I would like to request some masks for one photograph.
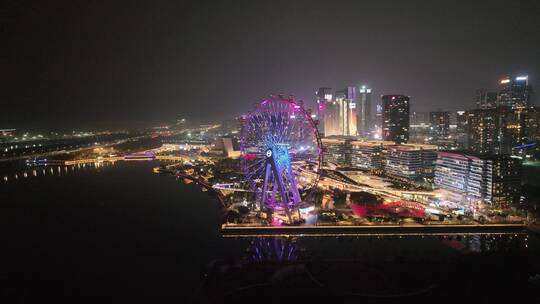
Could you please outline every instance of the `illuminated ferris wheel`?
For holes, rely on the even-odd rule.
[[[280,96],[271,96],[257,103],[255,110],[244,116],[241,133],[241,155],[242,167],[247,180],[251,183],[252,190],[256,193],[260,208],[269,208],[273,210],[284,210],[290,218],[290,211],[306,199],[318,182],[322,156],[320,139],[314,123],[309,113],[305,111],[301,104],[291,98],[284,98]]]

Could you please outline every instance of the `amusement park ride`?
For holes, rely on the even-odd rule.
[[[295,101],[292,97],[286,98],[280,95],[267,97],[257,104],[255,110],[243,116],[243,121],[241,133],[241,158],[243,171],[255,194],[261,211],[268,211],[279,214],[285,213],[286,217],[291,224],[293,220],[293,214],[302,205],[308,204],[307,198],[318,182],[322,158],[321,143],[318,132],[312,119],[299,102]],[[306,171],[310,173],[310,179],[305,177]]]

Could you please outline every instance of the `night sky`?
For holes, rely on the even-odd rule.
[[[423,111],[442,109],[452,110],[472,108],[475,90],[482,87],[495,89],[498,81],[507,74],[528,74],[536,92],[540,91],[540,1],[317,1],[144,1],[136,5],[134,1],[31,1],[3,1],[0,14],[2,39],[1,54],[0,128],[113,128],[143,126],[183,116],[194,122],[220,121],[251,109],[255,101],[272,92],[292,93],[310,105],[317,87],[325,86],[340,89],[348,85],[366,84],[373,88],[375,100],[382,94],[402,93],[411,96],[412,110]]]

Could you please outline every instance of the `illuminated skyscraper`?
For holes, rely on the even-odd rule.
[[[381,97],[382,101],[382,134],[383,140],[389,141],[393,141],[399,144],[408,142],[409,136],[409,113],[410,105],[408,96],[400,95],[384,95]]]
[[[499,91],[498,102],[500,106],[507,106],[513,108],[521,108],[531,106],[532,89],[528,82],[528,76],[518,76],[514,77],[508,77],[500,81],[501,90]]]
[[[316,93],[316,99],[318,106],[318,123],[317,125],[319,133],[324,134],[325,132],[326,106],[327,108],[328,103],[331,103],[332,99],[332,95],[331,88],[321,87]]]
[[[476,103],[478,108],[483,109],[489,109],[497,107],[497,93],[495,92],[488,92],[487,89],[478,89],[476,95]]]
[[[430,128],[432,136],[436,139],[444,139],[448,138],[449,134],[450,126],[450,112],[438,111],[436,112],[430,112]]]
[[[476,109],[467,112],[467,129],[469,148],[472,151],[483,154],[485,153],[490,154],[499,154],[501,149],[501,138],[500,133],[502,120],[501,119],[500,108],[495,108],[491,109]]]
[[[344,135],[349,136],[357,136],[358,134],[357,124],[358,116],[358,102],[357,87],[348,87],[345,89],[346,93],[346,103],[345,120],[344,124],[345,126],[344,131]]]
[[[359,91],[359,99],[357,107],[357,112],[358,116],[357,118],[358,126],[357,130],[359,135],[365,137],[370,137],[374,131],[374,120],[372,115],[371,102],[371,89],[363,85]]]
[[[467,112],[465,111],[456,111],[456,124],[455,135],[457,144],[460,149],[467,149],[468,147],[467,123]]]
[[[326,120],[325,125],[325,136],[339,135],[342,136],[357,136],[357,114],[356,110],[357,104],[357,93],[355,87],[348,87],[343,90],[337,91],[336,90],[334,98],[331,104],[328,104],[325,115],[330,116],[329,112],[332,112],[332,119]],[[326,126],[327,122],[332,124],[330,126]]]

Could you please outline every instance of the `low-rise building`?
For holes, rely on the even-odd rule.
[[[440,188],[462,195],[471,201],[480,200],[500,206],[506,206],[519,201],[520,194],[521,172],[521,160],[507,156],[481,155],[466,154],[460,153],[439,152],[436,164],[435,175],[435,185]]]
[[[364,170],[375,171],[381,171],[383,163],[382,152],[384,145],[393,145],[393,142],[377,141],[350,141],[350,162],[351,167]]]
[[[437,147],[433,145],[411,144],[402,144],[400,145],[390,145],[384,146],[383,152],[384,154],[384,161],[383,163],[385,175],[408,182],[414,182],[423,179],[431,179],[434,175],[435,162],[437,158]]]
[[[327,137],[322,139],[323,151],[323,164],[325,165],[332,164],[340,166],[347,166],[351,163],[349,157],[350,145],[349,140],[345,138],[339,138]]]

